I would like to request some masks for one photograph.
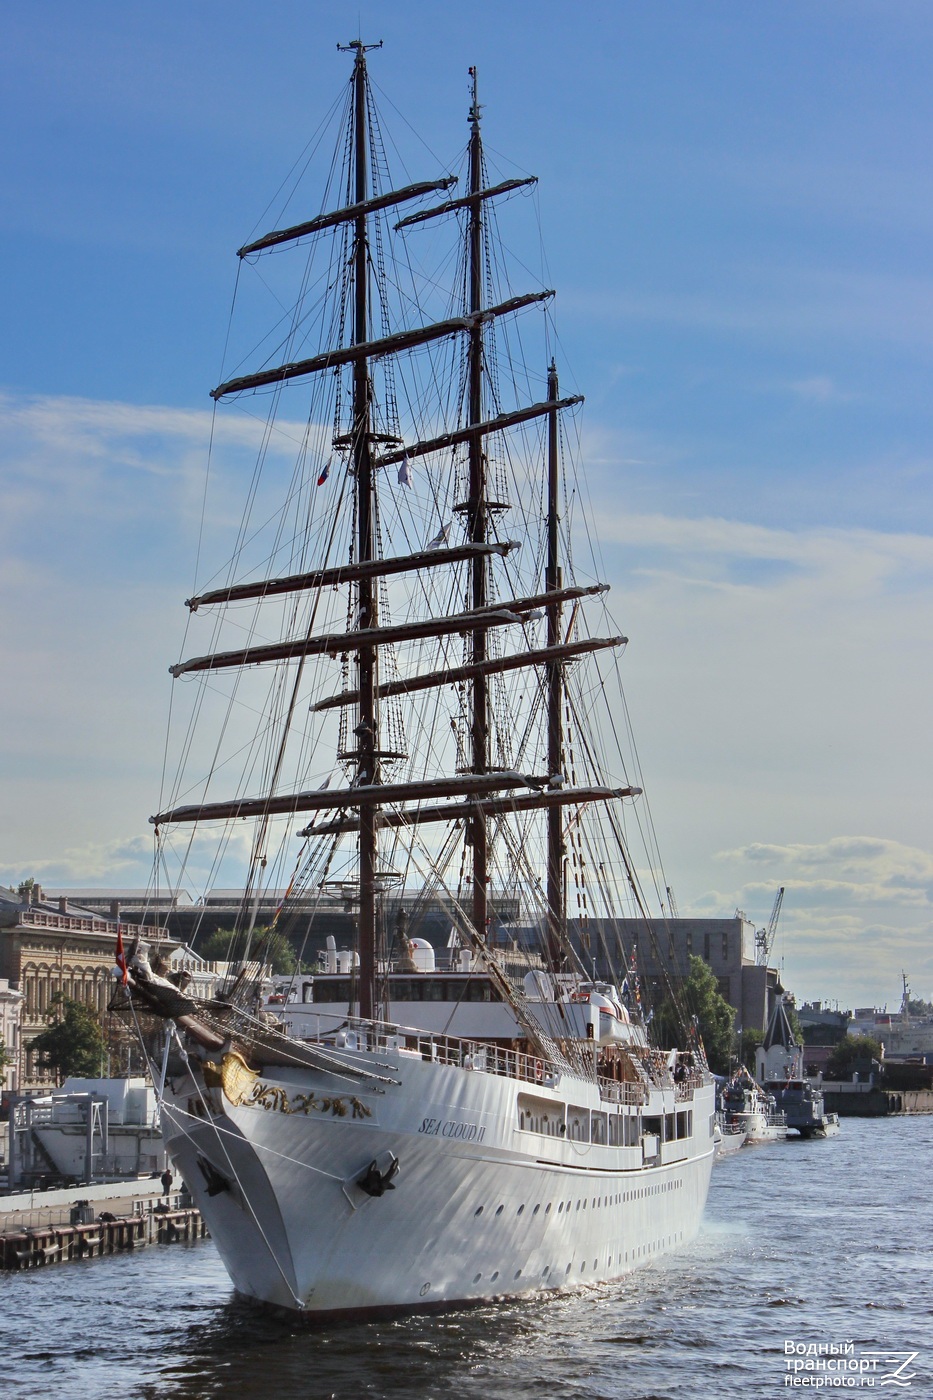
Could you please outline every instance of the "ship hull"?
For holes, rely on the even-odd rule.
[[[689,1106],[698,1134],[659,1146],[651,1163],[644,1162],[644,1146],[613,1147],[516,1129],[519,1101],[566,1105],[569,1094],[492,1075],[417,1061],[399,1068],[394,1081],[378,1091],[353,1090],[313,1071],[281,1071],[256,1081],[251,1102],[232,1103],[224,1092],[194,1079],[163,1107],[166,1147],[197,1202],[237,1292],[254,1301],[313,1319],[427,1310],[606,1281],[687,1243],[699,1229],[713,1158],[711,1089],[698,1088]],[[578,1081],[569,1085],[577,1131],[584,1111],[602,1115],[596,1087]],[[377,1163],[376,1186],[395,1160],[399,1170],[382,1194],[369,1194],[358,1182]]]

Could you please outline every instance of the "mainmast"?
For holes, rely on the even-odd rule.
[[[555,806],[547,810],[546,877],[546,951],[550,972],[559,972],[564,960],[563,952],[565,925],[562,814],[560,806]],[[547,508],[547,552],[545,578],[545,591],[557,595],[561,585],[558,528],[558,471],[559,467],[558,378],[556,364],[552,359],[548,375],[548,401],[552,405],[548,418]],[[547,731],[548,773],[552,781],[562,772],[563,748],[561,707],[563,702],[562,659],[555,657],[547,663]],[[560,644],[561,608],[559,597],[547,606],[547,648],[556,650]]]
[[[353,362],[352,433],[352,457],[356,483],[357,515],[357,560],[364,566],[375,558],[373,467],[369,365],[365,355]],[[376,880],[378,852],[376,805],[360,807],[359,852],[359,1001],[361,1018],[372,1019],[376,1011]],[[357,656],[359,722],[354,733],[358,741],[355,753],[359,786],[379,784],[376,696],[377,678],[377,648],[370,644],[360,645]],[[358,39],[346,47],[356,52],[353,76],[354,98],[354,165],[356,206],[365,206],[367,197],[367,75],[365,53],[376,45],[365,45]],[[368,338],[368,255],[367,216],[363,207],[354,219],[353,271],[354,305],[353,345],[364,346]],[[377,627],[377,595],[372,574],[362,573],[357,582],[358,626],[361,630]]]
[[[483,248],[482,151],[476,68],[471,66],[472,98],[469,119],[471,130],[469,149],[469,189],[471,198],[468,234],[468,281],[469,313],[476,318],[469,335],[468,386],[468,425],[482,424],[483,344],[483,326],[479,315],[483,298]],[[468,823],[472,850],[472,921],[477,937],[485,937],[488,913],[488,833],[485,816],[477,815]],[[487,518],[484,440],[478,432],[469,439],[469,458],[468,538],[481,545],[486,540]],[[472,684],[471,757],[473,774],[484,774],[488,767],[488,688],[484,672],[478,671]],[[474,610],[485,606],[487,597],[487,569],[485,556],[478,554],[471,564],[471,602]],[[471,662],[479,667],[486,659],[486,630],[477,629],[471,635]]]

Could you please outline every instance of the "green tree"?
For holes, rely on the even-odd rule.
[[[881,1061],[882,1051],[881,1043],[873,1037],[865,1035],[851,1036],[847,1035],[837,1043],[826,1066],[825,1077],[829,1079],[845,1079],[849,1078],[857,1062],[869,1062],[873,1060]]]
[[[105,1046],[101,1025],[95,1013],[84,1004],[67,997],[59,992],[52,997],[52,1018],[46,1028],[29,1042],[28,1049],[38,1052],[42,1068],[55,1074],[59,1083],[69,1076],[94,1078],[101,1075]]]
[[[9,1065],[13,1063],[14,1059],[13,1055],[7,1050],[4,1040],[0,1037],[0,1074]]]
[[[271,964],[274,974],[291,975],[297,970],[297,959],[291,943],[286,935],[277,931],[254,930],[250,945],[252,958],[261,957],[263,962]],[[208,961],[241,961],[246,949],[246,936],[243,932],[235,934],[229,930],[218,930],[198,943],[197,952]]]
[[[700,956],[690,956],[690,973],[678,988],[678,1003],[685,1009],[687,1016],[696,1018],[710,1067],[714,1072],[724,1074],[730,1070],[734,1043],[734,1010],[720,993],[717,980],[709,966]],[[665,1044],[677,1040],[681,1017],[678,1009],[670,1000],[666,1000],[657,1011],[655,1018],[659,1034]]]

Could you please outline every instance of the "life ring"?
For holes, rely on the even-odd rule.
[[[534,1075],[536,1083],[542,1083],[544,1076],[544,1069],[543,1062],[538,1058],[534,1063]]]
[[[584,1003],[589,1002],[590,996],[589,991],[578,989],[571,992],[570,1001],[574,1003]]]

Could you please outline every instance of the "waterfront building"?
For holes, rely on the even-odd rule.
[[[0,977],[0,1042],[5,1052],[5,1064],[0,1065],[0,1093],[19,1092],[19,1063],[22,1034],[22,1016],[24,997],[19,990],[11,986],[8,978]]]
[[[38,1064],[38,1056],[30,1050],[31,1040],[45,1028],[57,993],[91,1007],[105,1025],[113,989],[117,921],[61,895],[53,900],[33,881],[24,881],[16,890],[0,888],[0,989],[6,983],[20,1000],[21,1021],[18,1039],[18,1061],[14,1069],[19,1093],[52,1088],[54,1079]],[[170,964],[173,972],[187,972],[200,991],[209,994],[216,981],[216,970],[174,939],[157,942],[156,949]],[[139,930],[135,925],[119,923],[127,945]],[[146,936],[152,940],[152,930],[145,930]]]

